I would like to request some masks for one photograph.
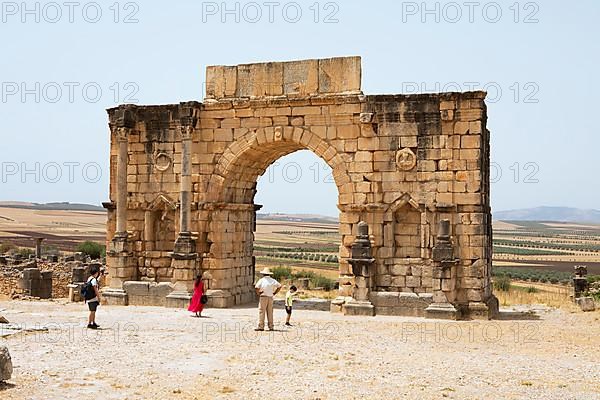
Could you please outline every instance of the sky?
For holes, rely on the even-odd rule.
[[[597,70],[600,54],[600,2],[590,0],[567,3],[559,1],[435,2],[370,1],[212,2],[185,0],[168,2],[151,0],[142,2],[1,2],[0,113],[0,200],[44,202],[63,201],[98,204],[108,199],[108,163],[109,133],[105,109],[122,103],[161,104],[202,99],[205,66],[355,55],[362,56],[362,89],[365,94],[406,93],[486,89],[492,153],[492,208],[496,211],[545,205],[599,209],[598,151],[600,143],[595,115],[599,84]],[[324,162],[306,150],[280,159],[259,181],[256,202],[264,205],[263,211],[337,215],[337,192]]]

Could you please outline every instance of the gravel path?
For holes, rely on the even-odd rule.
[[[253,308],[205,311],[207,318],[191,318],[186,311],[151,307],[100,307],[97,320],[104,328],[98,332],[84,329],[85,309],[81,304],[63,304],[56,302],[2,302],[0,308],[7,308],[2,313],[9,321],[30,328],[47,326],[50,331],[13,335],[0,340],[9,347],[15,368],[12,381],[0,387],[0,399],[66,399],[85,398],[86,394],[103,399],[272,399],[285,398],[310,399],[523,399],[600,399],[600,313],[570,313],[553,309],[540,312],[539,319],[453,322],[401,317],[347,317],[326,312],[297,310],[293,316],[294,327],[285,329],[279,322],[276,332],[253,332],[257,310]],[[283,322],[285,312],[276,309],[276,320]]]

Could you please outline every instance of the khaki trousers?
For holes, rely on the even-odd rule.
[[[274,329],[273,314],[273,297],[264,296],[260,296],[259,303],[259,322],[258,329],[264,329],[265,313],[267,317],[269,329]]]

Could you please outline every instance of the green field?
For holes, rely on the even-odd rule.
[[[600,274],[600,226],[566,223],[506,221],[494,225],[493,248],[495,270],[517,276],[517,271],[522,271],[523,279],[551,282],[563,282],[572,275],[573,266],[579,264],[587,265],[591,274]],[[254,251],[258,264],[274,267],[290,267],[294,270],[322,271],[331,277],[338,273],[339,237],[337,223],[325,221],[310,222],[304,221],[270,221],[258,220]]]

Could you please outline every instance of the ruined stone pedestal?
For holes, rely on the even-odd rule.
[[[229,291],[225,290],[207,290],[206,293],[208,300],[207,306],[213,308],[228,308],[234,305],[234,298]]]
[[[454,256],[454,249],[451,242],[450,231],[450,221],[446,219],[440,221],[435,245],[433,249],[433,259],[435,263],[432,274],[433,296],[433,303],[428,306],[425,310],[425,318],[444,319],[456,320],[461,315],[453,303],[456,298],[456,268],[459,262]]]
[[[426,308],[426,318],[438,319],[457,320],[459,317],[459,313],[457,309],[453,305],[449,303],[433,303]]]
[[[166,296],[166,307],[173,308],[187,308],[192,297],[194,281],[197,270],[197,260],[198,254],[195,253],[196,245],[190,232],[181,232],[176,241],[174,251],[172,254],[172,261],[171,266],[173,269],[173,276],[172,280],[173,286],[173,291]]]
[[[368,230],[368,225],[364,222],[359,222],[358,227],[358,234],[352,246],[351,255],[353,256],[348,261],[351,265],[355,280],[352,295],[352,300],[342,305],[342,312],[346,315],[358,315],[375,316],[375,308],[371,302],[369,297],[370,285],[370,268],[376,260],[371,255],[371,247]]]
[[[589,284],[587,280],[587,266],[579,265],[574,267],[575,273],[573,280],[573,296],[574,300],[580,297],[586,292],[587,292],[589,288]]]
[[[109,267],[109,271],[110,287],[117,289],[122,288],[124,282],[128,281],[137,280],[137,268],[131,252],[131,243],[129,242],[127,233],[117,233],[111,242],[110,249],[107,254],[107,263]]]
[[[351,297],[347,296],[338,296],[338,297],[331,301],[330,304],[330,312],[335,313],[342,313],[344,304],[351,301],[352,299]]]
[[[108,305],[126,306],[129,305],[128,296],[125,290],[117,288],[109,288],[102,289],[101,295],[102,303]]]
[[[193,292],[193,284],[195,276],[196,264],[196,254],[189,254],[184,257],[180,254],[174,254],[172,263],[173,273],[173,291],[166,296],[166,307],[173,308],[187,308],[190,302]]]
[[[499,301],[494,295],[490,295],[485,302],[471,302],[467,305],[467,309],[465,310],[465,314],[467,314],[470,319],[479,320],[486,320],[493,319],[497,317],[499,312]]]
[[[375,316],[375,308],[370,301],[359,301],[353,299],[343,305],[342,309],[344,315],[363,316]]]
[[[187,308],[189,305],[192,297],[192,293],[187,291],[174,291],[166,296],[166,301],[165,306],[169,308]]]
[[[443,319],[447,319],[454,320],[459,319],[460,315],[459,311],[453,304],[456,292],[456,268],[459,260],[444,260],[435,265],[433,271],[433,303],[428,306],[425,310],[425,314],[426,318]]]
[[[102,300],[104,304],[111,305],[128,305],[127,293],[123,289],[123,284],[128,281],[135,281],[137,278],[137,268],[131,252],[131,243],[129,242],[127,232],[117,232],[110,244],[110,248],[107,254],[107,262],[109,269],[109,287],[102,290]]]

